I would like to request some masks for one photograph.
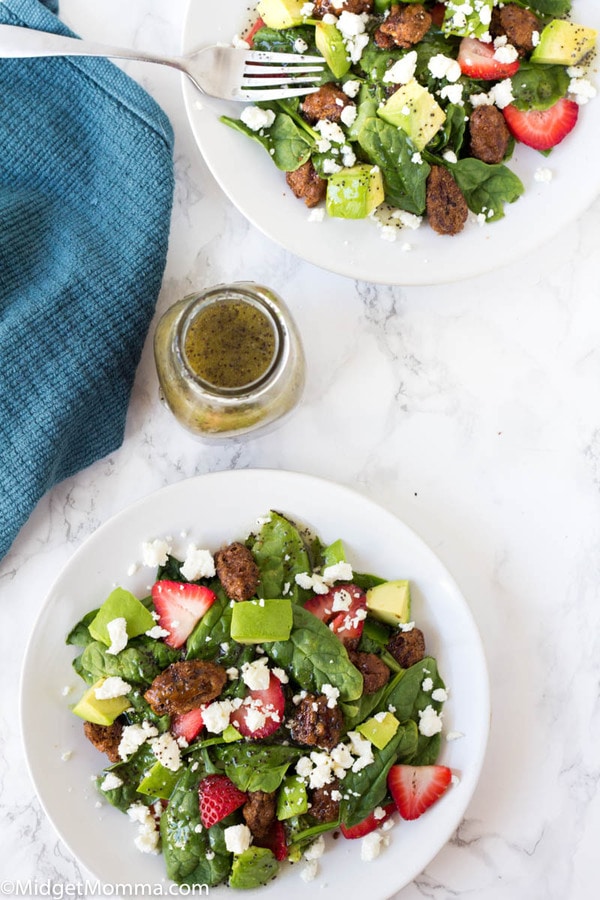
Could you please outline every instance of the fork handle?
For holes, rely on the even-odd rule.
[[[8,25],[0,25],[0,58],[22,58],[60,56],[86,56],[129,59],[167,65],[182,70],[182,61],[175,57],[166,57],[144,51],[106,45],[24,27]]]

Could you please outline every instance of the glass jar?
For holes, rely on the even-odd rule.
[[[231,285],[220,285],[188,296],[176,303],[162,316],[155,331],[154,352],[162,400],[186,429],[202,438],[222,439],[266,430],[296,407],[302,394],[305,376],[305,361],[299,334],[289,311],[279,296],[266,287],[249,282],[239,282]]]

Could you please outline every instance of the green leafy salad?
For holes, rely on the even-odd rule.
[[[95,782],[100,795],[132,819],[132,839],[140,851],[163,854],[168,877],[179,884],[226,885],[240,890],[265,885],[286,864],[297,863],[305,880],[314,876],[327,831],[359,843],[362,859],[372,860],[388,842],[387,832],[398,819],[414,820],[443,795],[452,783],[452,771],[437,762],[441,747],[442,709],[447,693],[434,658],[426,654],[425,636],[411,619],[410,583],[353,571],[341,539],[329,545],[274,510],[260,520],[248,538],[211,551],[190,546],[181,561],[166,540],[144,544],[145,564],[158,568],[149,596],[140,599],[120,586],[72,628],[66,641],[80,650],[72,665],[87,687],[72,709],[83,721],[84,734],[107,759]]]
[[[326,62],[315,93],[246,107],[239,118],[223,116],[221,121],[262,144],[296,196],[317,210],[310,216],[319,219],[324,209],[329,216],[356,219],[372,216],[384,230],[382,236],[393,240],[395,228],[417,228],[424,219],[438,234],[453,235],[461,232],[471,213],[482,224],[503,218],[506,204],[515,202],[526,189],[509,164],[517,141],[545,155],[570,134],[578,120],[581,107],[597,93],[585,69],[594,53],[596,30],[567,20],[572,0],[409,0],[397,3],[390,0],[258,0],[257,13],[260,17],[245,39],[256,50],[321,55]],[[544,165],[535,177],[547,181],[551,172]]]

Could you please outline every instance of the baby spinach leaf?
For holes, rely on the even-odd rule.
[[[106,768],[96,777],[96,785],[101,794],[106,798],[109,803],[125,813],[133,803],[141,803],[146,806],[154,802],[154,798],[138,793],[137,788],[145,774],[156,762],[156,758],[149,744],[145,743],[127,760]],[[109,790],[102,790],[101,786],[105,778],[110,772],[122,779],[122,783],[119,787]]]
[[[215,759],[224,769],[225,773],[241,791],[253,791],[262,790],[268,792],[276,790],[281,784],[290,765],[299,759],[305,752],[301,748],[281,745],[267,745],[260,743],[237,743],[217,746],[212,751]]]
[[[128,696],[131,706],[126,712],[125,715],[129,724],[140,724],[144,721],[148,721],[158,729],[160,734],[169,729],[170,724],[170,716],[166,715],[162,716],[158,716],[152,709],[145,699],[141,690],[135,689]]]
[[[232,610],[231,602],[225,593],[219,582],[216,580],[211,582],[209,586],[216,593],[216,599],[188,637],[186,645],[186,659],[214,659],[219,652],[221,644],[228,643],[231,639],[230,634]]]
[[[258,588],[258,595],[267,599],[289,597],[296,603],[308,597],[308,592],[302,590],[295,582],[295,575],[312,571],[309,556],[302,535],[295,524],[284,516],[271,510],[268,520],[262,526],[258,535],[252,536],[248,544],[249,548],[252,552],[260,571],[260,580]]]
[[[266,884],[278,873],[279,865],[272,851],[266,848],[253,846],[234,857],[229,885],[232,889],[253,889]]]
[[[513,0],[515,4],[523,8],[527,8],[536,13],[538,13],[544,17],[557,18],[563,17],[569,13],[572,5],[571,0],[525,0]]]
[[[131,684],[148,684],[169,665],[180,658],[180,652],[170,648],[163,642],[143,635],[130,640],[126,648],[116,655],[109,654],[108,649],[103,643],[95,641],[87,645],[81,655],[79,665],[94,681],[105,676],[119,676]]]
[[[385,198],[389,204],[417,215],[422,215],[425,209],[426,195],[426,180],[431,168],[424,160],[419,163],[413,161],[415,147],[407,136],[401,129],[378,118],[374,117],[366,120],[358,136],[358,142],[369,161],[380,167],[384,184]]]
[[[435,690],[445,688],[444,682],[439,674],[436,659],[426,656],[421,662],[417,663],[399,675],[389,684],[380,706],[380,711],[391,708],[395,716],[402,722],[411,718],[418,726],[420,718],[419,713],[431,705],[438,714],[442,710],[443,702],[432,698],[432,694]],[[435,762],[439,753],[441,737],[439,733],[428,737],[418,732],[418,743],[412,763],[422,765]],[[431,679],[431,690],[423,690],[424,679]]]
[[[303,607],[296,604],[293,608],[293,625],[289,640],[265,644],[264,649],[268,656],[280,666],[289,672],[303,690],[319,692],[325,683],[337,687],[341,701],[355,701],[361,696],[363,688],[363,679],[361,674],[350,661],[342,643],[321,620]]]
[[[274,29],[265,26],[257,31],[253,38],[253,49],[265,51],[293,53],[296,41],[300,40],[307,44],[308,48],[307,53],[311,53],[315,47],[314,41],[315,35],[314,27],[308,26],[301,26],[283,29]]]
[[[418,732],[416,724],[411,720],[400,725],[394,736],[382,750],[373,747],[374,761],[357,772],[348,771],[341,784],[342,800],[340,805],[341,821],[348,826],[357,824],[369,815],[374,808],[382,803],[387,793],[387,776],[390,768],[398,761],[411,760],[417,748]]]
[[[513,96],[513,103],[519,110],[546,110],[567,94],[569,87],[570,79],[564,66],[558,65],[537,65],[523,62],[518,71],[511,79]]]
[[[269,154],[276,166],[283,171],[295,171],[309,159],[314,143],[305,130],[299,127],[290,116],[284,113],[277,113],[271,126],[257,131],[250,128],[240,120],[225,116],[221,116],[221,121],[236,130],[241,132],[261,144]]]
[[[198,784],[203,772],[199,769],[195,772],[189,768],[184,770],[172,793],[168,806],[161,817],[160,826],[163,853],[168,877],[179,884],[206,884],[212,886],[220,883],[229,875],[231,854],[219,852],[211,846],[209,834],[212,829],[197,830],[201,825],[198,798]],[[212,828],[219,829],[219,823]]]
[[[490,165],[474,158],[466,158],[448,166],[466,200],[467,204],[472,211],[477,214],[483,213],[488,221],[495,221],[501,219],[504,215],[504,204],[514,202],[524,193],[524,187],[518,176],[503,164]]]
[[[66,643],[70,645],[85,647],[88,643],[92,643],[93,639],[89,632],[88,627],[96,616],[98,608],[87,613],[72,629],[67,636]]]

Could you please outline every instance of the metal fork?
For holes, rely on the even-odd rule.
[[[170,57],[139,50],[109,46],[18,26],[0,25],[0,58],[19,58],[57,56],[87,56],[129,59],[166,65],[184,72],[200,92],[216,98],[247,102],[259,102],[305,95],[318,90],[313,84],[319,81],[324,65],[323,57],[289,53],[272,53],[225,46],[209,46],[184,56]]]

